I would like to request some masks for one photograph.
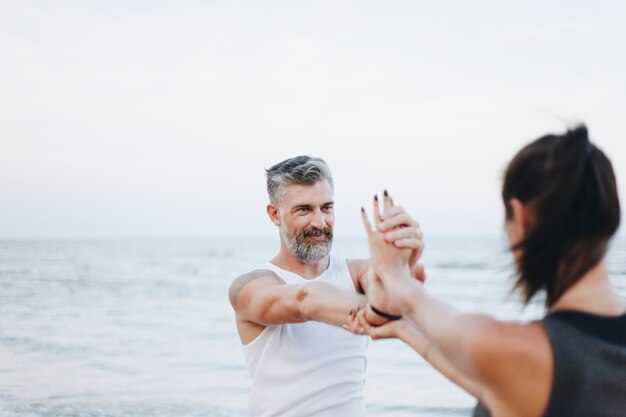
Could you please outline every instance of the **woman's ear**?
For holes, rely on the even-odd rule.
[[[511,209],[512,215],[508,222],[507,228],[510,240],[515,244],[523,239],[527,233],[531,225],[532,219],[531,213],[525,205],[521,201],[516,198],[512,198],[509,202]]]
[[[281,222],[278,208],[273,204],[269,203],[271,204],[267,204],[266,211],[270,219],[276,226],[280,226]]]

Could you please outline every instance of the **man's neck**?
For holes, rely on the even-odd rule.
[[[313,279],[320,275],[327,270],[330,264],[330,256],[326,256],[322,260],[312,263],[304,263],[297,258],[282,246],[281,249],[277,255],[270,262],[280,268],[296,274],[306,279]]]

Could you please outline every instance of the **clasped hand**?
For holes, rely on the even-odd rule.
[[[364,313],[372,306],[389,314],[399,314],[400,312],[394,301],[394,291],[398,289],[398,282],[392,282],[408,277],[414,277],[421,281],[425,280],[424,269],[417,262],[423,251],[424,246],[422,233],[418,225],[402,208],[395,206],[386,191],[383,200],[383,212],[381,213],[379,201],[375,196],[373,203],[373,211],[374,227],[373,229],[366,212],[362,208],[362,218],[367,234],[370,253],[370,269],[366,272],[368,306],[364,306],[359,315],[357,311],[351,312],[346,328],[354,333],[369,333],[373,338],[386,337],[395,337],[396,329],[403,324],[389,323],[375,328],[365,319],[372,316]]]

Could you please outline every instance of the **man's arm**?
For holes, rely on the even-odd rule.
[[[229,297],[238,319],[262,325],[305,322],[311,320],[323,322],[338,326],[344,324],[350,311],[365,303],[365,296],[345,292],[329,284],[318,282],[313,282],[295,285],[288,285],[277,275],[271,271],[254,271],[237,278],[231,285],[229,291]]]
[[[368,259],[349,259],[347,263],[353,283],[357,292],[361,294],[367,294],[367,283],[365,278],[365,274],[369,267],[370,263]]]

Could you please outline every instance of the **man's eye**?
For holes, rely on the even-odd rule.
[[[308,210],[308,208],[304,207],[302,207],[298,209],[298,211],[303,212],[309,211]]]
[[[333,206],[327,206],[322,209],[328,212],[332,212],[334,208]]]

